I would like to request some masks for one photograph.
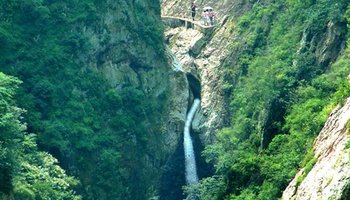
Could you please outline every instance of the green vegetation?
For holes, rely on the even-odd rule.
[[[196,184],[192,186],[186,186],[185,188],[185,192],[189,194],[186,198],[186,200],[191,200],[195,199],[206,200],[218,199],[221,198],[225,191],[224,177],[220,176],[212,176],[201,180],[201,184]]]
[[[348,148],[350,148],[350,141],[347,142],[345,147]]]
[[[153,68],[165,66],[162,30],[159,20],[159,0],[138,1],[58,0],[0,0],[0,70],[6,74],[0,73],[0,199],[147,199],[152,195],[156,196],[158,170],[153,166],[160,166],[163,158],[161,150],[155,145],[159,140],[162,125],[158,122],[167,98],[166,92],[156,97],[146,93],[142,85],[134,84],[132,78],[122,75],[125,80],[114,84],[103,70],[128,65],[134,72],[147,73]],[[230,126],[218,132],[217,143],[207,147],[204,153],[208,161],[214,164],[216,171],[214,176],[203,179],[199,184],[186,188],[188,199],[200,199],[204,200],[221,199],[239,200],[246,199],[270,200],[279,198],[283,190],[299,168],[304,167],[306,175],[317,161],[309,151],[315,138],[333,107],[344,102],[345,97],[350,96],[350,86],[346,78],[350,71],[350,47],[342,48],[346,42],[350,13],[347,0],[340,0],[335,3],[325,0],[277,0],[268,2],[255,1],[252,10],[231,25],[238,27],[239,41],[234,41],[231,50],[237,60],[227,59],[225,65],[225,91],[229,94],[232,117]]]
[[[302,175],[297,177],[297,185],[300,185],[301,183],[305,178],[311,170],[316,163],[317,162],[317,158],[313,158],[307,162],[305,166],[301,165],[303,168],[304,166],[304,170]]]
[[[36,135],[25,132],[26,127],[24,123],[20,121],[23,110],[17,107],[14,100],[14,96],[20,82],[19,80],[1,73],[0,74],[0,128],[1,132],[0,139],[0,199],[6,199],[12,196],[16,199],[21,200],[48,199],[56,199],[77,200],[81,198],[75,194],[72,190],[79,182],[73,178],[66,175],[64,170],[57,165],[57,160],[50,155],[46,153],[39,151],[36,145]]]
[[[209,162],[213,163],[216,169],[216,176],[223,177],[214,185],[219,185],[215,194],[220,194],[210,199],[255,199],[268,200],[280,198],[283,190],[295,175],[298,169],[305,166],[306,171],[310,171],[317,159],[312,156],[304,159],[314,139],[321,129],[329,113],[337,104],[342,103],[346,97],[350,96],[350,86],[346,77],[350,72],[350,47],[344,50],[338,60],[334,63],[340,53],[341,47],[347,37],[347,22],[349,18],[350,8],[347,13],[348,1],[338,1],[334,3],[326,0],[306,1],[291,0],[287,1],[281,1],[277,0],[269,3],[255,3],[251,11],[239,19],[238,24],[240,37],[245,39],[232,44],[232,51],[238,61],[231,62],[229,57],[226,62],[226,82],[225,87],[231,95],[231,101],[230,105],[232,116],[231,125],[218,133],[216,143],[207,147],[204,154]],[[204,197],[212,193],[213,189],[206,184],[205,180],[192,190],[188,189],[190,195],[196,194],[196,188],[200,188],[200,194]],[[324,43],[327,33],[330,28],[337,31],[336,39],[328,43]],[[327,44],[328,50],[322,53],[319,51]]]
[[[341,199],[348,199],[350,196],[350,181],[349,181],[343,191],[342,196],[341,194]]]
[[[158,132],[158,125],[156,120],[160,114],[163,104],[145,94],[141,87],[126,81],[114,87],[110,83],[100,69],[109,61],[115,65],[129,63],[135,71],[165,65],[163,57],[163,35],[158,16],[160,11],[158,0],[140,1],[108,1],[88,0],[82,1],[60,0],[56,1],[44,0],[6,0],[0,2],[0,70],[17,77],[23,81],[16,98],[18,105],[28,111],[21,114],[21,109],[0,110],[5,113],[14,113],[13,120],[16,121],[20,114],[28,125],[28,131],[38,133],[36,137],[9,135],[11,144],[1,144],[1,153],[8,162],[1,162],[5,176],[2,178],[0,190],[6,194],[13,190],[19,199],[74,199],[69,186],[77,183],[74,179],[67,177],[61,169],[56,166],[57,161],[50,154],[39,152],[35,144],[36,140],[41,150],[47,151],[59,160],[60,165],[71,175],[79,179],[81,183],[75,189],[85,199],[146,199],[146,195],[150,193],[155,184],[157,168],[152,170],[148,156],[153,148],[152,144],[157,142],[154,135]],[[24,141],[18,153],[24,158],[19,163],[15,161],[11,151],[7,152],[8,146],[15,145],[10,149],[16,149],[17,140]],[[17,128],[22,130],[21,124],[15,124]],[[157,62],[153,60],[155,54],[158,58]],[[42,177],[36,182],[39,173]],[[13,134],[22,134],[16,130]]]

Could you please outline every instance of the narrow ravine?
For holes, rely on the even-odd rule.
[[[187,185],[190,185],[198,182],[198,177],[196,163],[195,153],[194,151],[192,139],[190,135],[190,132],[192,121],[196,111],[200,104],[200,100],[199,99],[195,99],[191,108],[187,115],[186,121],[184,129],[184,145],[185,163],[185,167],[186,181]]]

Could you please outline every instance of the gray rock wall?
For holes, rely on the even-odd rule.
[[[142,91],[147,98],[143,101],[151,102],[162,105],[163,110],[158,111],[157,115],[148,115],[142,123],[150,123],[154,129],[145,131],[148,143],[146,148],[141,153],[142,157],[134,159],[140,159],[144,165],[140,173],[143,177],[144,182],[142,183],[148,190],[148,197],[156,196],[160,183],[161,170],[181,139],[186,113],[189,93],[187,80],[184,74],[173,69],[173,63],[168,57],[163,43],[162,30],[162,26],[160,18],[159,0],[137,1],[114,1],[108,0],[105,7],[101,9],[100,23],[96,24],[88,24],[83,27],[81,34],[88,38],[91,46],[89,52],[80,53],[81,60],[87,67],[95,69],[98,73],[102,73],[106,78],[114,89],[121,91],[126,87],[136,88]],[[149,14],[146,15],[138,15],[142,11]]]
[[[350,151],[346,144],[349,142],[349,131],[347,125],[350,120],[350,97],[346,102],[344,106],[336,108],[330,115],[325,125],[316,139],[314,143],[314,150],[317,161],[311,170],[302,182],[298,183],[298,177],[303,175],[305,173],[304,169],[301,169],[296,176],[290,183],[283,193],[282,199],[285,200],[293,199],[298,200],[321,199],[341,199],[342,196],[345,189],[348,185],[350,180]]]
[[[189,28],[182,27],[174,28],[168,28],[165,34],[170,48],[183,66],[183,70],[199,80],[201,84],[201,108],[199,112],[195,117],[193,123],[193,128],[195,132],[200,133],[201,140],[206,144],[214,142],[216,132],[225,125],[228,118],[227,100],[225,98],[223,87],[223,83],[224,73],[220,67],[223,61],[229,54],[228,46],[231,35],[230,31],[226,28],[226,23],[222,26],[218,27],[208,33],[204,34],[200,31]]]

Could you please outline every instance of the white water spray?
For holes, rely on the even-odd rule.
[[[188,114],[187,113],[187,117],[184,130],[184,146],[185,160],[186,176],[186,180],[188,185],[199,182],[198,181],[198,177],[197,172],[196,161],[193,146],[192,139],[190,135],[190,130],[193,118],[197,109],[200,104],[200,100],[199,99],[195,99],[191,108]]]

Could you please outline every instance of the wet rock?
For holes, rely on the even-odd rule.
[[[190,53],[194,55],[196,55],[200,54],[200,53],[206,42],[206,41],[202,34],[200,34],[196,35],[191,41],[190,46]]]
[[[215,139],[215,135],[218,130],[223,127],[227,118],[228,111],[222,85],[223,85],[223,73],[220,67],[223,58],[225,58],[228,54],[228,45],[232,35],[225,27],[220,27],[208,37],[197,30],[183,28],[167,29],[165,35],[171,35],[169,46],[172,51],[176,56],[182,65],[184,72],[189,73],[201,80],[201,108],[198,112],[193,121],[192,127],[195,132],[200,133],[200,137],[203,143],[206,144],[212,143]]]

